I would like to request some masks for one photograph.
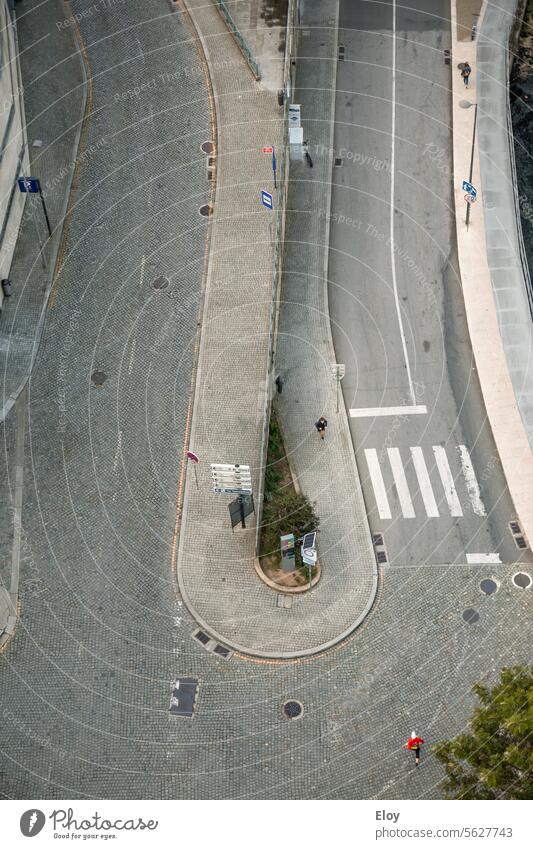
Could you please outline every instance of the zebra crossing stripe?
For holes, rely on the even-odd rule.
[[[416,516],[410,494],[404,469],[400,453],[399,448],[388,448],[387,451],[396,488],[402,511],[404,518],[415,518]]]
[[[480,488],[475,473],[468,449],[465,445],[459,445],[458,450],[463,474],[473,510],[475,514],[482,517],[487,515],[485,507],[481,497]]]
[[[392,517],[382,474],[376,449],[365,449],[365,455],[369,472],[371,479],[377,507],[381,519],[391,519]]]
[[[426,511],[428,517],[439,517],[439,510],[434,495],[428,471],[424,457],[422,448],[418,446],[410,448],[413,463],[420,489],[420,493],[423,500]]]
[[[463,513],[455,486],[454,481],[448,461],[445,448],[441,446],[432,446],[438,470],[443,486],[447,503],[452,517],[462,517]]]

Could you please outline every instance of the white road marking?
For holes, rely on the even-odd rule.
[[[396,119],[396,0],[393,0],[392,43],[392,92],[391,96],[392,108],[391,137],[391,174],[390,197],[390,245],[391,265],[393,289],[397,315],[407,373],[411,398],[413,405],[417,403],[411,374],[403,325],[397,285],[395,261],[394,222],[394,200],[395,178],[395,141]]]
[[[480,489],[475,473],[469,452],[465,445],[459,445],[458,448],[463,474],[474,513],[479,516],[487,516],[486,509],[482,500]]]
[[[498,553],[466,553],[467,564],[501,564],[501,560]]]
[[[381,407],[355,408],[349,410],[349,416],[353,418],[366,417],[391,416],[397,416],[419,414],[427,414],[427,407],[424,405],[412,405],[414,406]]]
[[[378,511],[381,519],[392,519],[389,503],[376,449],[365,449],[365,453],[367,464],[371,479]]]
[[[434,495],[422,448],[418,446],[410,448],[412,458],[420,489],[420,491],[428,517],[439,517],[439,510]]]
[[[463,516],[463,512],[458,498],[457,493],[445,450],[443,446],[433,446],[433,450],[435,457],[437,466],[443,485],[447,502],[452,516],[457,517]]]
[[[413,506],[405,474],[399,449],[397,448],[388,448],[387,451],[392,472],[397,491],[400,504],[404,518],[415,518],[416,514]]]

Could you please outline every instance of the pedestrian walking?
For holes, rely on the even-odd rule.
[[[307,140],[303,142],[303,147],[306,160],[310,168],[313,168],[313,161],[309,152],[308,147],[308,142]]]
[[[322,440],[324,439],[328,423],[325,417],[321,416],[315,423],[315,426]]]
[[[464,85],[468,88],[469,83],[469,79],[472,69],[468,62],[464,62],[461,72],[461,76],[463,79]]]
[[[283,387],[284,382],[281,376],[282,375],[278,375],[274,381],[276,386],[277,391],[278,395],[282,393]]]
[[[410,738],[405,745],[405,748],[415,753],[415,765],[418,766],[420,762],[420,750],[425,741],[413,731]]]

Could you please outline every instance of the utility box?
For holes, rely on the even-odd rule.
[[[294,534],[290,533],[280,537],[280,543],[282,563],[282,571],[286,572],[290,572],[294,571],[296,567],[295,560],[295,539]]]

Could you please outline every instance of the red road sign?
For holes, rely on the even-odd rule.
[[[262,148],[262,153],[265,154],[272,154],[273,152],[273,147],[271,146],[266,146]]]
[[[199,457],[195,453],[191,451],[187,451],[187,458],[196,464],[199,463]]]

